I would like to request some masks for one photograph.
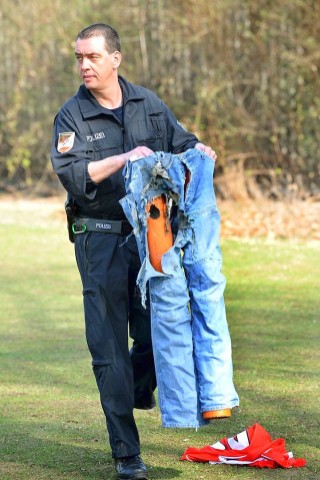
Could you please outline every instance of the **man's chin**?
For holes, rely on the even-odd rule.
[[[96,83],[92,80],[94,79],[83,79],[83,82],[85,86],[89,89],[94,88],[94,83]]]

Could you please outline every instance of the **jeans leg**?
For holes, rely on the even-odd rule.
[[[233,384],[233,370],[231,348],[231,341],[227,322],[224,299],[225,279],[221,272],[221,254],[219,244],[219,229],[220,219],[217,209],[208,209],[191,219],[189,237],[192,241],[187,246],[184,251],[184,267],[187,275],[193,321],[193,332],[194,354],[199,386],[199,397],[201,408],[201,412],[229,408],[239,405],[239,399]]]
[[[198,399],[198,390],[194,364],[191,319],[186,281],[181,265],[180,248],[173,248],[163,257],[163,265],[175,273],[160,277],[151,277],[149,281],[151,302],[151,315],[152,335],[154,346],[154,355],[157,374],[159,404],[162,417],[162,423],[164,427],[198,427],[207,423],[201,417]]]

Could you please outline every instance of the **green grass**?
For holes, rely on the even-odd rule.
[[[220,421],[198,430],[163,429],[158,408],[148,412],[136,412],[142,447],[143,458],[149,467],[151,480],[162,479],[246,479],[316,479],[320,478],[319,459],[320,404],[319,377],[319,308],[320,248],[315,246],[283,241],[277,242],[230,240],[223,242],[224,272],[228,280],[225,298],[233,345],[235,381],[242,405],[230,419]],[[84,336],[81,289],[72,246],[68,242],[65,228],[0,225],[0,301],[1,309],[0,338],[0,480],[18,479],[93,480],[114,478],[113,466],[103,417]],[[239,432],[256,422],[262,424],[274,438],[283,437],[294,456],[307,458],[307,466],[301,469],[260,470],[248,467],[225,466],[179,462],[180,455],[187,446],[202,446]]]

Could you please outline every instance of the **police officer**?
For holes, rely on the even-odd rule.
[[[156,383],[151,341],[149,310],[142,307],[136,288],[136,280],[140,265],[137,246],[133,235],[129,236],[130,228],[119,202],[125,193],[122,171],[128,159],[145,157],[156,151],[179,153],[194,147],[204,151],[215,160],[216,154],[211,148],[200,143],[195,135],[186,131],[178,122],[167,106],[152,92],[142,87],[134,85],[117,74],[121,59],[120,39],[116,31],[110,26],[100,23],[86,27],[77,37],[75,53],[78,70],[83,83],[76,94],[64,104],[55,119],[51,155],[53,167],[66,191],[75,216],[72,227],[74,236],[76,260],[82,280],[87,343],[92,357],[92,364],[108,429],[110,443],[118,479],[147,480],[147,469],[140,456],[139,436],[133,414],[133,408],[148,409],[155,407],[154,391]],[[128,321],[133,345],[128,352]]]

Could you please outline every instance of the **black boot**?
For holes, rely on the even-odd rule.
[[[140,456],[131,457],[115,458],[115,468],[118,475],[118,480],[148,480],[147,470],[146,466],[140,457]]]

